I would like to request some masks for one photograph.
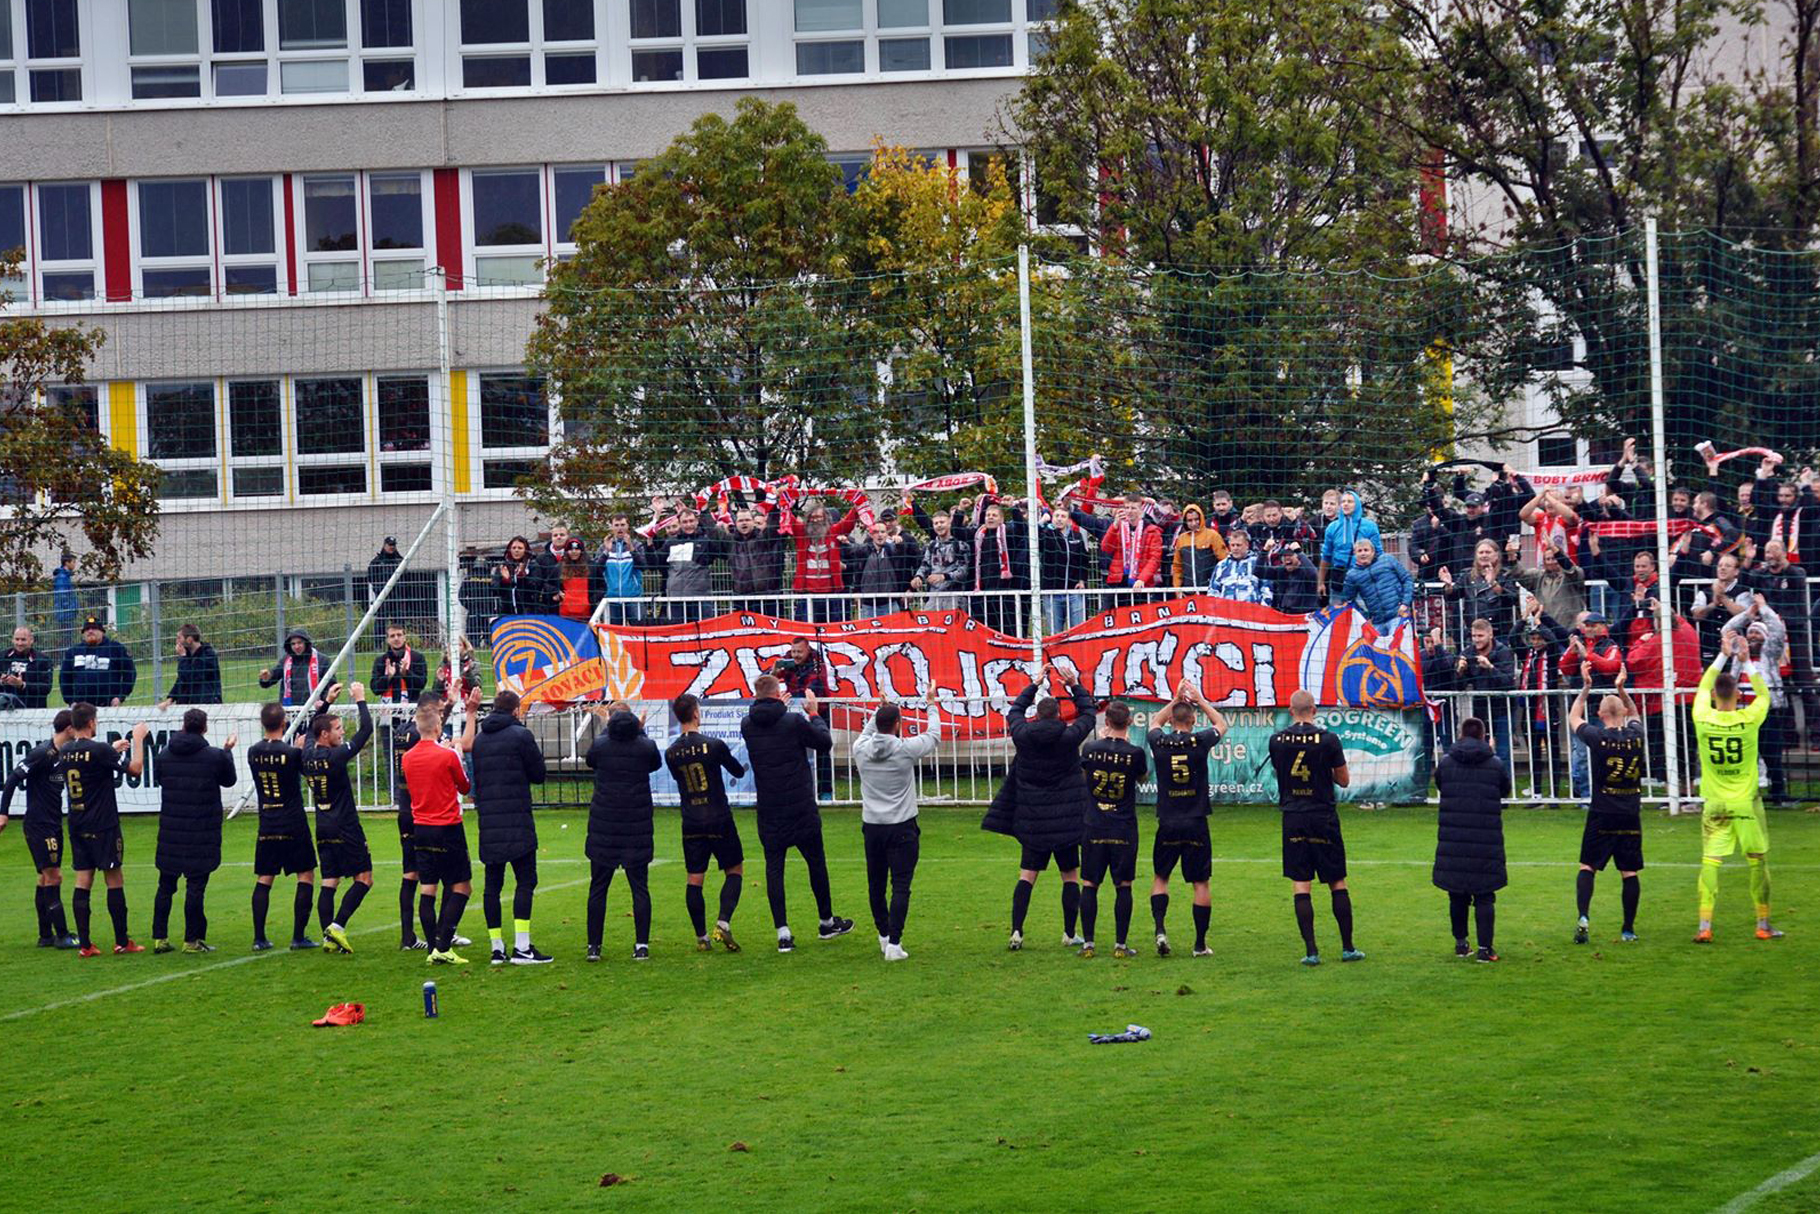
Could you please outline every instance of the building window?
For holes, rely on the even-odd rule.
[[[16,257],[19,261],[16,276],[8,277],[0,272],[0,293],[11,294],[17,301],[29,298],[29,280],[30,264],[27,246],[25,186],[17,185],[0,185],[0,262]]]
[[[422,290],[425,260],[423,185],[421,172],[375,173],[367,177],[372,239],[372,259],[371,280],[374,290]]]
[[[944,66],[950,70],[960,70],[1011,66],[1013,49],[1011,34],[993,35],[945,36],[943,40],[944,50]]]
[[[542,174],[537,168],[506,170],[476,170],[471,173],[472,232],[476,253],[474,272],[478,285],[535,283],[541,281],[540,259],[544,256]]]
[[[98,187],[94,183],[45,184],[36,187],[39,228],[38,264],[41,299],[59,301],[92,299],[95,295],[98,200]]]
[[[148,384],[143,387],[146,453],[163,471],[159,495],[170,500],[218,497],[217,437],[214,383],[206,380],[181,382]]]
[[[275,202],[276,178],[226,178],[220,181],[220,243],[224,293],[230,294],[275,294],[279,290],[275,217],[279,208]]]
[[[879,58],[879,71],[884,72],[911,71],[928,71],[931,64],[929,38],[910,39],[880,39],[878,44]]]
[[[229,448],[232,459],[231,493],[234,498],[257,498],[281,496],[284,491],[283,441],[284,437],[282,386],[278,380],[229,381],[227,388]]]
[[[307,289],[312,292],[337,291],[357,291],[361,289],[356,176],[350,175],[304,179],[302,184],[304,237],[302,248]]]
[[[429,383],[425,376],[380,376],[375,382],[380,482],[380,489],[385,492],[430,491],[435,483],[429,458],[431,425]]]
[[[594,0],[461,0],[462,86],[471,89],[594,84],[598,77]]]
[[[81,424],[96,434],[100,435],[99,393],[94,385],[60,385],[49,387],[46,391],[47,402],[58,411],[74,415]]]
[[[1579,463],[1577,442],[1573,434],[1549,434],[1537,438],[1537,464],[1541,467],[1575,467]]]
[[[0,2],[0,105],[11,105],[17,101],[15,78],[14,47],[10,4]]]
[[[28,0],[25,6],[26,64],[31,102],[37,103],[77,102],[83,96],[80,34],[77,0]]]
[[[348,46],[347,12],[345,0],[277,0],[278,39],[280,52],[279,77],[281,91],[286,94],[347,92],[349,83],[346,51]]]
[[[572,226],[593,197],[595,189],[608,180],[606,166],[600,165],[583,166],[560,166],[552,169],[554,217],[552,232],[554,244],[560,250],[573,251]]]
[[[815,41],[799,41],[796,45],[797,75],[861,74],[865,69],[864,8],[862,0],[795,0],[795,29],[798,34],[820,35]],[[847,34],[843,39],[828,38],[833,34]]]
[[[208,182],[201,180],[179,181],[141,181],[136,185],[138,256],[141,297],[148,298],[179,296],[207,296],[212,294],[211,227]]]
[[[128,0],[128,16],[131,94],[136,99],[200,97],[201,89],[196,0]]]
[[[295,380],[296,434],[297,453],[300,457],[365,453],[365,445],[361,382],[357,376]]]
[[[479,377],[480,421],[482,457],[482,483],[484,488],[509,488],[546,462],[549,438],[549,408],[540,379],[520,373],[482,373]]]

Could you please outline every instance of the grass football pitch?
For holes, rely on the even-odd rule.
[[[1218,810],[1215,815],[1213,957],[1193,960],[1188,891],[1178,885],[1169,911],[1175,957],[1153,955],[1146,876],[1137,886],[1133,961],[1112,959],[1111,894],[1102,899],[1099,958],[1085,962],[1060,945],[1058,879],[1039,881],[1023,953],[1004,950],[1015,854],[1010,841],[978,831],[976,811],[927,812],[903,964],[881,961],[866,909],[856,812],[825,815],[837,910],[860,921],[849,937],[818,943],[801,861],[790,862],[797,953],[777,955],[755,854],[735,924],[741,955],[694,953],[674,816],[659,816],[652,960],[634,964],[627,892],[615,883],[603,964],[584,965],[583,815],[543,814],[535,936],[555,965],[489,969],[478,885],[462,929],[477,942],[459,973],[396,950],[397,836],[384,816],[367,820],[380,870],[352,928],[357,956],[248,952],[251,820],[228,823],[225,865],[210,884],[211,956],[78,957],[33,947],[30,866],[16,827],[0,837],[0,1130],[10,1145],[0,1209],[331,1208],[1234,1209],[1714,1210],[1782,1175],[1752,1209],[1820,1209],[1820,1172],[1790,1181],[1820,1148],[1820,816],[1773,814],[1771,860],[1781,941],[1756,942],[1743,862],[1726,866],[1713,946],[1692,945],[1698,819],[1648,816],[1639,943],[1619,945],[1616,873],[1601,879],[1589,946],[1570,943],[1580,813],[1515,809],[1506,817],[1512,884],[1499,898],[1497,966],[1454,959],[1444,896],[1429,884],[1434,816],[1418,809],[1346,814],[1359,942],[1369,959],[1343,966],[1324,893],[1315,900],[1327,965],[1304,970],[1270,810]],[[133,935],[149,942],[154,820],[128,820],[127,869]],[[316,1030],[308,1022],[342,1000],[366,1004],[364,1026]],[[1155,1034],[1143,1044],[1089,1045],[1086,1036],[1135,1023]],[[289,888],[282,877],[272,900],[272,936],[288,935]],[[442,1017],[422,1016],[424,979],[439,981]],[[96,939],[110,936],[97,894]]]

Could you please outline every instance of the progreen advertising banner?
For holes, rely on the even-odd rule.
[[[1352,708],[1320,709],[1316,721],[1339,735],[1348,760],[1351,784],[1340,792],[1343,800],[1358,802],[1415,803],[1426,800],[1432,767],[1428,746],[1426,711]],[[1210,754],[1210,795],[1215,803],[1274,804],[1277,796],[1276,776],[1268,760],[1269,737],[1290,723],[1287,709],[1222,709],[1232,728]],[[1127,699],[1134,715],[1130,740],[1142,746],[1145,731],[1153,724],[1163,726],[1161,702]],[[1142,784],[1140,797],[1153,800],[1156,787],[1153,779]],[[1197,719],[1197,728],[1206,728],[1205,718]]]

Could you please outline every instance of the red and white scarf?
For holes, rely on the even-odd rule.
[[[995,528],[980,527],[975,530],[974,543],[975,591],[982,590],[983,571],[982,564],[983,547],[986,536],[990,533],[995,539],[998,547],[999,559],[999,575],[1002,582],[1008,582],[1011,577],[1011,562],[1007,539],[1007,527],[1002,524]]]
[[[1770,542],[1783,542],[1789,561],[1799,563],[1800,523],[1802,510],[1799,506],[1790,508],[1777,507],[1777,513],[1769,535]]]
[[[1121,519],[1113,525],[1119,539],[1121,559],[1121,569],[1124,580],[1128,584],[1137,579],[1137,565],[1141,548],[1144,523],[1140,522],[1136,527]]]
[[[1702,458],[1716,464],[1720,464],[1744,455],[1756,455],[1780,465],[1785,457],[1771,449],[1763,447],[1748,447],[1726,452],[1716,452],[1714,444],[1709,440],[1696,444],[1695,450]]]
[[[287,704],[291,702],[292,694],[292,685],[291,678],[295,656],[287,650],[286,656],[282,665],[282,700]],[[314,688],[319,680],[319,655],[312,645],[308,661],[309,688]]]

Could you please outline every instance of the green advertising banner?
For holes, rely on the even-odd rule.
[[[1343,801],[1416,804],[1426,800],[1432,770],[1425,710],[1334,709],[1320,709],[1316,721],[1339,735],[1348,760],[1351,784],[1340,792]],[[1232,728],[1210,755],[1210,795],[1215,803],[1274,804],[1277,796],[1276,776],[1268,760],[1269,737],[1290,723],[1287,709],[1221,709]],[[1134,714],[1130,740],[1142,746],[1146,730],[1153,724],[1162,726],[1163,703],[1126,699]],[[1140,798],[1153,803],[1155,786],[1153,778],[1141,786]],[[1200,717],[1196,727],[1205,728],[1206,720]]]

